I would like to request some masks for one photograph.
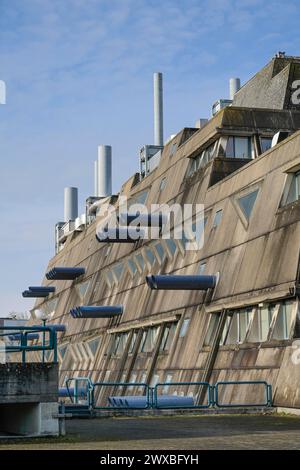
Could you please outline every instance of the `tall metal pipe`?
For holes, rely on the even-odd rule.
[[[99,145],[98,148],[98,197],[104,197],[111,196],[112,192],[112,150],[111,146],[105,145]]]
[[[98,197],[98,165],[98,160],[97,160],[95,161],[94,162],[94,196],[97,197]]]
[[[163,77],[162,73],[158,72],[154,74],[154,144],[158,146],[163,146],[164,141],[163,130]]]
[[[64,220],[65,222],[69,222],[71,220],[75,220],[78,216],[78,188],[74,187],[66,187],[64,190]]]
[[[240,78],[230,78],[229,82],[230,94],[230,99],[233,100],[236,93],[240,88],[241,86],[240,82]]]

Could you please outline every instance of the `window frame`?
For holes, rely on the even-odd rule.
[[[253,136],[251,135],[228,135],[227,138],[224,155],[225,158],[230,158],[240,160],[253,160],[253,148],[254,150],[253,141]],[[250,155],[250,157],[237,157],[236,154],[236,139],[247,139],[248,143],[248,155]],[[232,139],[232,141],[233,155],[227,155],[227,147],[230,139]]]

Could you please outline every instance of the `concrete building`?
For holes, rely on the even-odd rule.
[[[297,101],[297,82],[300,72],[300,59],[296,57],[277,56],[234,94],[232,104],[221,109],[201,128],[184,128],[151,157],[156,162],[145,171],[134,175],[123,184],[119,194],[110,196],[105,199],[117,208],[123,196],[127,196],[130,204],[143,201],[149,210],[152,204],[204,204],[204,225],[199,237],[204,237],[204,245],[195,250],[187,250],[187,239],[172,239],[139,240],[134,243],[99,243],[95,236],[97,224],[101,223],[101,216],[96,214],[104,199],[93,198],[94,217],[87,217],[85,225],[65,235],[46,271],[58,266],[85,267],[85,274],[73,280],[43,280],[43,285],[55,285],[56,291],[46,299],[38,299],[32,311],[43,310],[49,322],[66,324],[66,332],[60,335],[58,352],[61,386],[67,377],[85,376],[96,382],[123,382],[155,384],[169,382],[265,381],[273,387],[273,405],[300,408],[300,379],[296,338],[300,339],[299,295],[300,207],[300,105]],[[148,274],[216,275],[220,276],[216,287],[207,291],[187,290],[150,290],[145,279]],[[125,306],[122,315],[110,318],[73,318],[69,312],[76,306],[117,305]],[[255,386],[232,385],[223,392],[223,401],[231,404],[256,402],[258,392]],[[196,395],[197,387],[192,385],[184,389],[178,385],[174,393]],[[100,390],[96,397],[97,404],[104,403],[108,394]],[[140,394],[138,386],[130,388],[133,394]]]

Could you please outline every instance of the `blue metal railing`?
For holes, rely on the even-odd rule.
[[[246,407],[267,406],[272,406],[272,386],[265,381],[219,381],[214,386],[214,404],[218,407]],[[220,387],[235,386],[242,386],[245,385],[254,385],[263,386],[264,388],[265,401],[258,403],[224,403],[220,401]]]
[[[223,408],[230,407],[245,407],[272,406],[273,401],[272,396],[272,386],[265,381],[221,381],[212,386],[207,382],[173,382],[159,383],[154,387],[150,387],[146,383],[128,382],[99,382],[93,383],[89,378],[83,377],[66,379],[66,385],[69,397],[74,404],[78,403],[78,397],[83,398],[83,394],[79,386],[80,381],[86,381],[86,390],[85,399],[90,408],[94,410],[124,410],[129,409],[133,410],[150,409],[197,409],[215,407]],[[238,385],[259,386],[264,386],[265,400],[259,403],[223,403],[220,397],[220,388],[228,386],[240,386]],[[194,395],[177,395],[159,394],[160,387],[200,387]],[[121,389],[121,394],[119,395],[112,393],[102,399],[107,399],[108,404],[100,406],[96,405],[95,392],[98,388],[102,391],[107,388],[116,389]],[[125,389],[136,387],[144,389],[142,395],[129,395],[125,394]],[[75,385],[74,390],[69,388],[70,381],[74,381]],[[200,396],[205,397],[205,403],[199,403]]]
[[[108,409],[147,409],[152,407],[152,395],[150,387],[146,383],[118,382],[97,382],[93,384],[92,399],[92,403],[93,409],[103,410]],[[140,387],[144,389],[144,395],[134,395],[128,396],[124,395],[108,397],[108,405],[104,406],[96,406],[95,401],[95,389],[103,387],[117,387],[119,388]]]
[[[66,379],[66,387],[68,395],[72,403],[78,404],[80,398],[82,398],[86,401],[88,406],[91,407],[93,402],[93,389],[94,385],[91,381],[89,377],[74,377]],[[70,384],[74,381],[74,386],[73,391],[70,387]],[[85,384],[83,388],[79,386],[82,382]]]
[[[2,340],[2,346],[5,353],[15,353],[17,352],[22,354],[22,363],[26,362],[26,352],[46,351],[53,350],[53,362],[57,362],[57,338],[56,331],[50,327],[44,326],[2,326],[0,329],[0,340]],[[32,333],[42,333],[43,337],[43,341],[42,344],[34,344],[32,338]],[[49,339],[47,345],[45,339],[45,333],[49,333]],[[15,337],[12,341],[10,337],[15,336]],[[9,344],[12,342],[16,343],[18,344]],[[36,338],[33,339],[37,341]]]

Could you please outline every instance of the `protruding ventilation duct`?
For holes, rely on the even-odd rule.
[[[67,222],[75,220],[78,216],[78,188],[72,187],[66,187],[64,190],[64,222],[68,223]]]
[[[87,388],[85,387],[77,387],[77,389],[76,391],[74,387],[60,387],[58,391],[58,394],[60,398],[64,398],[68,397],[69,398],[73,398],[76,394],[76,396],[81,398],[85,398],[87,393]]]
[[[230,92],[230,99],[233,100],[236,93],[240,88],[241,86],[240,82],[240,78],[230,78],[229,84]]]
[[[56,332],[65,332],[66,330],[66,325],[64,324],[47,324],[47,327],[50,328]],[[41,326],[39,325],[32,325],[36,327]]]
[[[55,287],[51,286],[32,286],[22,293],[23,298],[46,298],[50,293],[54,293],[55,291]]]
[[[54,286],[31,286],[27,289],[30,291],[39,292],[43,292],[54,293],[56,289],[55,288]]]
[[[49,296],[49,292],[45,291],[35,291],[27,290],[21,293],[24,298],[45,298]]]
[[[116,305],[114,306],[84,306],[76,307],[70,310],[70,313],[73,318],[110,318],[115,316],[122,315],[123,311],[123,305]]]
[[[207,290],[216,286],[217,282],[217,275],[150,275],[146,277],[147,286],[154,290]]]
[[[154,74],[154,144],[158,146],[163,146],[164,142],[163,131],[163,77],[162,73],[158,72]]]
[[[81,267],[55,267],[50,270],[50,271],[46,273],[46,278],[49,280],[73,280],[82,275],[85,274],[85,268]]]
[[[107,197],[112,195],[112,150],[111,146],[105,145],[100,145],[98,148],[98,185],[97,189],[98,193],[98,197]]]

